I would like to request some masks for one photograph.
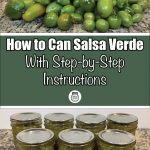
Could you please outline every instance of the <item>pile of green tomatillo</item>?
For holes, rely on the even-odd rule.
[[[5,14],[8,16],[13,20],[19,19],[23,18],[22,19],[27,22],[30,22],[34,20],[39,17],[44,16],[43,21],[44,25],[49,28],[57,27],[62,30],[66,31],[69,30],[73,23],[74,24],[82,24],[83,22],[84,29],[89,32],[93,32],[95,29],[99,32],[106,32],[110,29],[118,29],[122,26],[128,28],[134,24],[140,22],[142,18],[144,10],[148,7],[148,0],[9,0],[5,8]]]

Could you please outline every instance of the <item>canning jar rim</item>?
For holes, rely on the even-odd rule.
[[[81,145],[85,144],[85,145],[90,143],[93,142],[94,138],[95,138],[94,134],[90,131],[85,129],[77,128],[70,128],[72,129],[67,129],[60,132],[58,136],[59,140],[60,140],[65,143],[67,144],[74,145]],[[85,131],[88,133],[89,133],[90,137],[91,136],[89,140],[85,142],[78,143],[74,143],[69,141],[64,141],[66,140],[62,138],[64,137],[60,136],[65,132],[70,131],[73,130],[74,130],[78,131],[76,130],[80,131],[78,130],[86,132]]]
[[[65,122],[74,121],[74,115],[73,115],[69,113],[48,113],[50,114],[46,114],[44,117],[45,121],[47,120],[53,123],[64,123]],[[52,118],[49,118],[53,115],[60,115],[58,114],[63,114],[67,116],[68,116],[68,118],[63,120],[52,120]]]
[[[76,117],[76,122],[77,122],[90,125],[94,125],[101,124],[105,122],[106,122],[106,117],[103,115],[95,113],[83,113],[85,114],[81,114]],[[97,115],[101,117],[102,117],[102,121],[96,122],[87,122],[80,119],[81,116],[85,116],[83,115]]]
[[[107,120],[110,121],[108,120],[121,124],[128,124],[136,122],[138,122],[138,120],[137,116],[133,115],[134,114],[122,113],[114,113],[107,115]],[[127,123],[115,120],[114,120],[110,117],[114,115],[117,115],[115,116],[119,115],[123,115],[130,116],[134,117],[134,120],[132,121],[127,122]]]
[[[99,133],[98,135],[99,139],[108,144],[112,145],[121,146],[125,146],[136,143],[136,139],[134,135],[126,131],[121,130],[117,129],[108,129],[104,130],[100,132]],[[103,138],[102,135],[104,132],[113,132],[111,131],[116,132],[120,132],[125,134],[129,136],[132,140],[131,142],[122,144],[122,143],[119,144],[118,142],[118,144],[111,142],[108,141]]]
[[[33,121],[40,120],[41,121],[42,120],[41,115],[41,114],[34,112],[23,112],[21,113],[16,113],[11,115],[10,118],[11,122],[16,122],[14,121],[23,122]],[[31,114],[35,115],[34,119],[30,119],[30,118],[27,120],[25,120],[21,119],[23,120],[15,118],[18,116],[16,115],[22,115],[23,114],[28,115],[26,114]]]
[[[38,145],[43,144],[49,142],[49,140],[53,140],[54,138],[54,132],[53,131],[49,129],[39,128],[32,128],[24,130],[20,132],[16,135],[17,142],[18,141],[21,143],[29,145]],[[49,132],[51,136],[46,140],[42,142],[37,143],[33,143],[27,142],[24,141],[19,138],[19,135],[29,131],[34,131],[35,130],[40,130]]]

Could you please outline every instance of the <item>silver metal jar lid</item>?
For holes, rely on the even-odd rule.
[[[19,142],[31,145],[41,144],[49,141],[49,140],[53,139],[54,135],[54,134],[51,130],[39,128],[33,128],[29,129],[22,131],[19,133],[18,133],[16,137]]]
[[[74,116],[72,114],[66,113],[53,113],[45,115],[44,119],[45,117],[45,119],[50,121],[53,122],[59,122],[57,123],[61,122],[60,123],[64,122],[62,123],[70,121],[74,121]]]
[[[76,120],[82,123],[89,124],[98,124],[102,123],[106,121],[106,117],[102,115],[98,114],[94,114],[90,113],[88,114],[82,114],[77,116]]]
[[[76,129],[70,129],[64,130],[59,133],[59,139],[66,143],[76,145],[85,144],[93,141],[94,138],[94,134],[91,132],[87,130],[82,129],[78,129],[78,128]]]
[[[107,119],[117,123],[124,124],[126,124],[136,122],[138,121],[138,118],[135,116],[131,114],[119,113],[115,113],[113,114],[109,114],[107,117]]]
[[[10,120],[13,121],[25,122],[26,121],[34,121],[38,119],[41,119],[41,115],[39,113],[31,112],[25,112],[23,113],[17,113],[10,116]]]
[[[114,145],[118,145],[123,146],[133,144],[136,140],[135,141],[135,136],[130,133],[129,133],[125,131],[114,129],[107,129],[109,130],[104,130],[99,133],[99,135],[98,135],[101,140],[107,143]]]

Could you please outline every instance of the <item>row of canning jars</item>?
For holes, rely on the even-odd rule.
[[[20,114],[15,114],[11,116],[11,123],[14,139],[15,145],[17,150],[53,150],[53,148],[60,150],[75,150],[79,149],[86,150],[92,150],[96,149],[103,150],[133,150],[135,145],[135,139],[134,135],[138,124],[138,120],[136,116],[129,114],[115,113],[117,114],[111,114],[106,117],[102,115],[98,114],[82,114],[76,117],[74,122],[74,116],[70,114],[62,113],[54,113],[45,115],[44,120],[44,125],[46,129],[42,129],[42,119],[40,114],[36,113],[18,113]],[[107,126],[107,131],[106,129]]]

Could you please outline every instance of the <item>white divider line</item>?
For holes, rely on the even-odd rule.
[[[63,108],[61,109],[66,108],[74,109],[78,109],[82,108],[80,109],[85,108],[96,108],[94,109],[102,108],[100,109],[107,108],[105,109],[114,108],[118,109],[121,108],[139,108],[150,109],[150,106],[0,106],[0,109],[15,109],[13,108],[18,109],[22,108],[25,109],[23,108],[28,109],[32,108],[35,109],[44,109],[48,108],[55,109]]]
[[[1,33],[1,36],[150,36],[150,33]]]

